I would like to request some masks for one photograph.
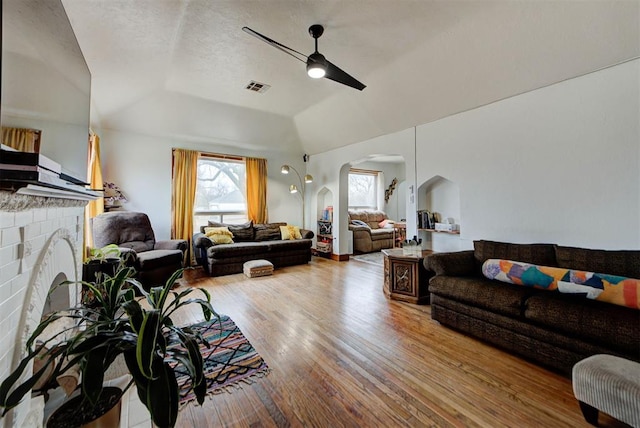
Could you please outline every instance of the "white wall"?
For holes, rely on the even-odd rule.
[[[410,129],[311,156],[309,167],[319,184],[333,191],[336,222],[334,229],[338,234],[334,252],[343,254],[347,252],[339,237],[347,230],[345,193],[344,167],[349,161],[380,153],[403,154],[406,160],[406,213],[416,212],[411,191],[437,175],[452,181],[460,190],[460,212],[461,236],[439,237],[432,244],[436,251],[471,248],[476,238],[514,242],[545,242],[605,249],[640,248],[640,242],[640,59],[628,62],[540,89],[417,127]],[[415,216],[407,215],[407,235],[415,234]]]
[[[640,244],[640,230],[638,223],[640,216],[640,168],[639,91],[640,59],[560,83],[425,125],[417,127],[418,184],[436,175],[443,176],[460,186],[461,214],[461,238],[468,247],[474,239],[488,239],[515,242],[546,242],[606,249],[638,248]]]
[[[282,164],[291,164],[303,175],[305,168],[301,153],[255,152],[213,143],[209,144],[181,141],[104,129],[96,131],[101,138],[102,161],[104,180],[116,183],[123,191],[129,200],[122,207],[129,211],[140,211],[149,215],[157,239],[169,239],[171,228],[171,198],[172,148],[183,148],[217,153],[266,158],[268,163],[268,182],[267,199],[270,221],[283,221],[294,224],[302,224],[302,207],[300,197],[289,193],[288,188],[291,183],[299,186],[295,174],[283,175],[279,171]]]

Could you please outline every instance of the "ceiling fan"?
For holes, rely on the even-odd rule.
[[[324,30],[323,26],[317,24],[309,27],[309,34],[315,39],[315,51],[308,56],[286,46],[245,26],[242,30],[251,35],[286,53],[302,62],[306,63],[308,75],[313,78],[320,78],[324,77],[334,81],[362,91],[366,86],[350,75],[326,59],[323,55],[318,52],[318,38],[323,34]]]

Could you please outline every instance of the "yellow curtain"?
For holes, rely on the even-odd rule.
[[[248,218],[255,223],[265,223],[268,221],[267,200],[267,163],[266,159],[256,158],[246,158],[245,162],[246,168],[246,184],[247,204]]]
[[[172,239],[183,239],[188,241],[187,260],[189,261],[188,265],[194,265],[195,261],[192,249],[193,223],[193,209],[194,205],[197,179],[197,162],[200,152],[182,149],[173,149],[173,156],[172,199],[172,225],[171,234]]]
[[[2,127],[2,143],[10,147],[23,152],[38,152],[39,150],[41,131],[32,129],[20,128]]]
[[[89,137],[87,180],[90,184],[90,189],[103,189],[103,181],[100,157],[100,139],[98,135],[92,132]],[[100,198],[95,200],[90,201],[85,208],[85,229],[84,238],[85,258],[89,256],[89,251],[93,246],[93,242],[92,233],[90,225],[90,219],[104,212],[104,199]]]

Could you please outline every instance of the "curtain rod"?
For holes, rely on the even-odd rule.
[[[350,168],[349,170],[350,172],[359,173],[363,174],[376,175],[380,173],[380,171],[376,170],[362,169],[354,168]]]
[[[239,156],[235,155],[231,155],[215,153],[204,152],[198,151],[199,156],[202,157],[211,158],[224,159],[240,161],[246,160],[246,157]],[[172,152],[180,148],[175,148],[172,148]]]

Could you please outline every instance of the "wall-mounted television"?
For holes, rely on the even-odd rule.
[[[91,76],[61,0],[2,0],[2,33],[0,125],[4,127],[40,130],[39,152],[58,163],[71,174],[79,178],[86,178],[87,153],[90,115],[90,100]]]

